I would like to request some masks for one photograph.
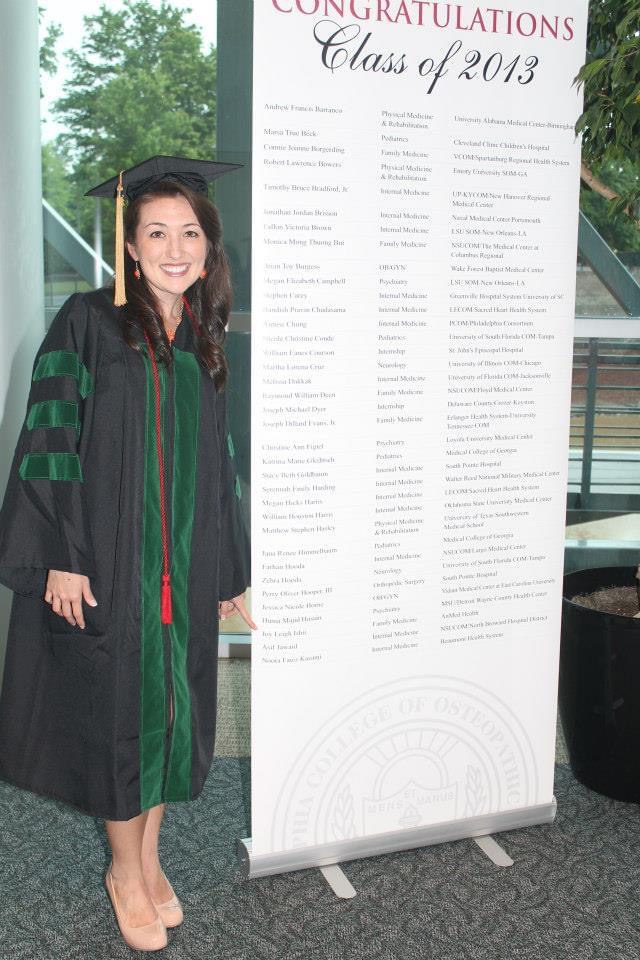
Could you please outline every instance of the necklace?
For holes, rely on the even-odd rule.
[[[181,297],[179,315],[177,316],[175,327],[171,329],[165,327],[170,345],[174,341],[177,329],[181,322],[184,308],[184,301]]]

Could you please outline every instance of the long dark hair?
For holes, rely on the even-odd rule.
[[[226,326],[231,308],[231,283],[228,261],[222,245],[222,226],[216,206],[203,194],[197,193],[176,181],[159,181],[128,204],[125,214],[125,239],[134,245],[141,209],[146,202],[158,197],[183,196],[190,205],[208,240],[208,250],[205,262],[206,277],[195,282],[185,293],[194,317],[194,325],[197,331],[197,346],[199,358],[220,391],[226,383],[228,369],[223,347]],[[151,288],[145,281],[134,277],[134,262],[125,249],[125,281],[127,304],[122,309],[124,339],[131,346],[139,350],[139,333],[141,328],[146,331],[156,352],[158,360],[168,365],[172,363],[172,353],[156,299]],[[184,322],[189,322],[185,312]]]

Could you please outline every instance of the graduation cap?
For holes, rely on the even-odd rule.
[[[87,191],[86,196],[116,198],[115,278],[115,305],[119,306],[126,303],[126,297],[124,279],[124,203],[125,197],[130,201],[145,193],[157,183],[164,181],[174,181],[196,192],[206,194],[208,183],[227,173],[240,168],[241,164],[225,163],[188,158],[157,155],[121,172],[116,176]]]

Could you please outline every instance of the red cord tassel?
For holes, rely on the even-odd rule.
[[[172,599],[170,581],[170,576],[166,574],[162,575],[161,600],[161,620],[162,624],[172,624]]]

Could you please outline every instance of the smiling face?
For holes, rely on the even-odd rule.
[[[127,243],[127,248],[131,257],[139,262],[141,272],[152,290],[166,317],[176,301],[199,277],[203,269],[208,248],[208,241],[195,213],[187,200],[179,195],[154,197],[141,205],[134,243]]]

